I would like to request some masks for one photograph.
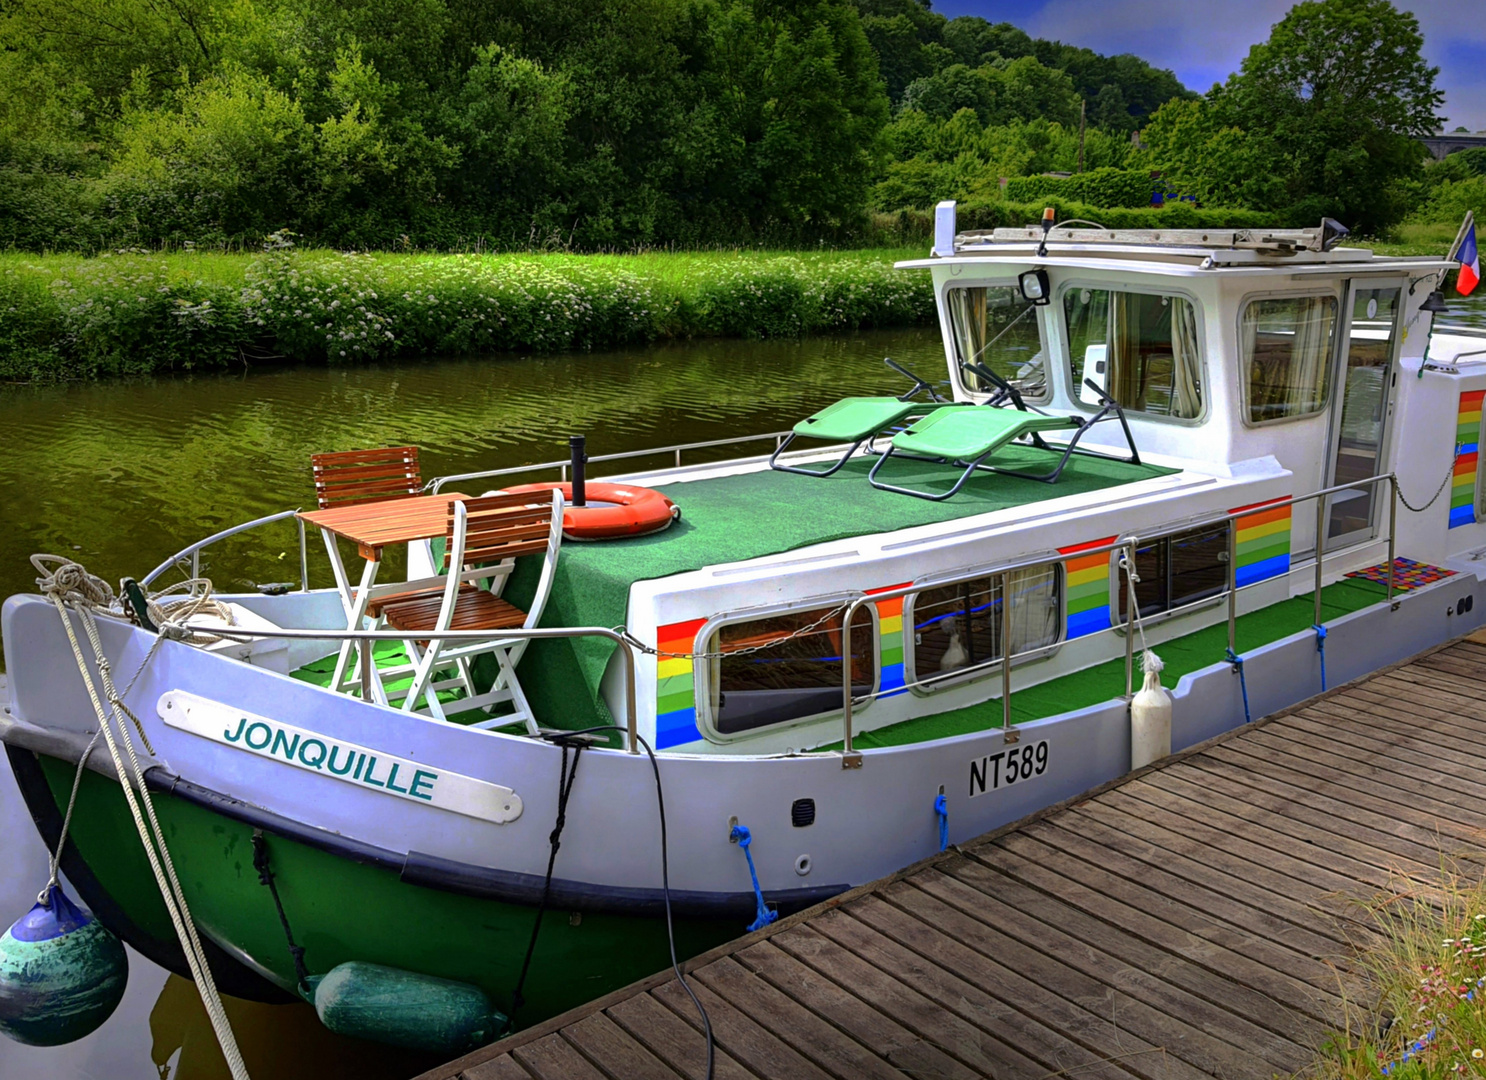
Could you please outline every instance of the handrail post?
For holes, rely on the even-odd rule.
[[[639,753],[635,660],[631,648],[627,642],[619,641],[619,651],[622,655],[625,671],[626,695],[626,724],[628,743],[628,752],[633,755]]]
[[[1317,505],[1316,520],[1315,553],[1314,608],[1313,626],[1321,626],[1321,605],[1323,564],[1324,520],[1327,497],[1321,494],[1316,500]]]
[[[853,750],[852,716],[853,694],[851,663],[851,640],[852,626],[856,612],[867,599],[863,596],[849,602],[844,613],[842,633],[843,695],[843,750],[842,769],[860,768],[862,764],[861,754]]]
[[[1004,571],[1000,574],[1001,582],[1001,667],[1003,730],[1003,741],[1014,742],[1018,740],[1020,734],[1012,728],[1011,687],[1012,653],[1011,644],[1010,589],[1009,572]],[[966,632],[968,637],[973,631],[967,620]]]
[[[1387,589],[1387,600],[1392,610],[1396,610],[1398,606],[1394,603],[1397,514],[1398,488],[1396,475],[1390,473],[1388,477],[1390,484],[1390,502]]]
[[[1228,574],[1227,620],[1228,648],[1230,653],[1236,656],[1236,612],[1237,600],[1236,567],[1237,561],[1236,518],[1230,517],[1228,521]]]
[[[307,559],[307,545],[306,526],[303,518],[295,517],[295,521],[297,528],[300,564],[300,592],[309,592],[309,581]]]
[[[1127,610],[1125,624],[1125,653],[1126,697],[1127,701],[1132,700],[1134,692],[1133,681],[1133,645],[1135,629],[1134,623],[1136,599],[1133,587],[1136,553],[1135,540],[1133,536],[1126,544],[1125,579],[1123,590]]]

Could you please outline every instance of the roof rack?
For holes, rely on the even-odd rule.
[[[1039,243],[1062,243],[1241,250],[1281,255],[1330,251],[1348,232],[1334,222],[1328,221],[1319,226],[1301,229],[1161,229],[1153,230],[1055,227],[1045,233],[1040,226],[959,232],[955,237],[955,249],[987,245]]]

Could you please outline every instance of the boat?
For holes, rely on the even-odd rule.
[[[1132,703],[1148,652],[1162,657],[1169,709],[1155,752],[1178,751],[1475,628],[1486,614],[1486,478],[1477,464],[1486,382],[1486,336],[1433,324],[1449,262],[1347,247],[1341,228],[1123,231],[1066,224],[961,232],[943,203],[930,255],[898,265],[933,278],[947,367],[892,398],[854,397],[710,462],[728,441],[661,449],[665,467],[636,452],[436,479],[405,491],[475,520],[483,492],[542,480],[531,521],[581,497],[580,473],[663,493],[680,517],[652,535],[558,543],[505,563],[502,596],[522,609],[542,600],[540,625],[507,623],[483,684],[456,661],[433,661],[423,692],[389,690],[437,640],[468,644],[478,631],[398,628],[363,604],[338,558],[337,588],[309,588],[311,516],[287,511],[190,543],[91,612],[121,703],[137,719],[142,771],[203,948],[224,993],[284,1001],[338,966],[360,962],[475,986],[528,1025],[665,967],[671,948],[684,957],[1096,787],[1148,762],[1132,754]],[[188,969],[108,753],[87,754],[100,722],[81,669],[100,677],[79,612],[32,593],[6,599],[0,619],[10,688],[0,735],[41,837],[56,847],[78,776],[62,868],[98,920],[148,958],[185,975]],[[299,528],[300,587],[213,597],[236,616],[192,628],[161,588],[174,571],[196,580],[204,549],[243,530]],[[407,543],[408,582],[478,590],[482,583],[438,585],[448,544],[439,510],[438,535]],[[498,703],[459,710],[494,685]]]

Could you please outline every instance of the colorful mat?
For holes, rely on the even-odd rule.
[[[1394,559],[1394,588],[1400,591],[1407,591],[1425,586],[1453,575],[1457,572],[1401,557]],[[1363,579],[1387,586],[1388,567],[1386,563],[1376,565],[1348,573],[1346,577]]]

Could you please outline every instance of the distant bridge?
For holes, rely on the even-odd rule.
[[[1448,155],[1459,151],[1476,147],[1486,147],[1486,133],[1444,133],[1419,140],[1430,152],[1436,160],[1443,161]]]

